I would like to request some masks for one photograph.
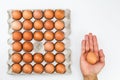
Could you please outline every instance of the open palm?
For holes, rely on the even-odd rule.
[[[82,51],[80,59],[80,65],[82,73],[84,76],[96,74],[97,75],[101,70],[104,66],[105,64],[105,60],[104,59],[105,57],[103,53],[103,50],[99,50],[96,36],[94,35],[91,34],[93,33],[89,33],[89,35],[85,35],[85,40],[82,41]],[[87,62],[86,57],[86,56],[89,51],[91,51],[95,53],[99,58],[98,62],[97,63],[93,65]]]

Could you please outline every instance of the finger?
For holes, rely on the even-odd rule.
[[[97,56],[98,56],[98,45],[97,38],[94,34],[93,39],[93,49]]]
[[[82,49],[82,54],[85,53],[85,40],[82,40],[82,47],[81,45]]]
[[[93,42],[92,33],[89,33],[89,41],[90,51],[94,52],[93,51]]]
[[[99,52],[100,62],[104,63],[105,61],[105,54],[104,56],[103,50],[100,50]]]
[[[89,50],[89,40],[88,35],[85,35],[85,39],[86,45],[85,44],[86,52],[90,51]]]

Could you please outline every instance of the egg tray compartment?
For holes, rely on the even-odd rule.
[[[61,20],[64,21],[65,26],[63,30],[61,31],[63,31],[65,35],[65,39],[62,41],[65,45],[65,50],[62,52],[65,56],[65,62],[63,64],[65,65],[66,69],[66,70],[65,74],[70,73],[71,73],[71,67],[70,69],[71,65],[71,51],[69,47],[70,45],[70,41],[68,37],[69,36],[71,31],[70,30],[70,10],[66,9],[67,10],[63,10],[65,11],[65,15],[64,19]],[[12,10],[10,10],[8,11],[9,17],[8,22],[9,26],[9,30],[8,30],[9,32],[8,33],[10,34],[10,38],[8,39],[8,43],[10,46],[8,51],[9,55],[8,66],[8,73],[11,74],[17,74],[13,72],[12,73],[11,67],[13,63],[11,59],[11,55],[15,52],[12,50],[12,43],[14,42],[12,38],[12,34],[14,31],[13,29],[12,31],[11,24],[14,20],[13,18],[12,20],[11,14]],[[34,49],[29,53],[33,53],[31,54],[34,55],[34,53],[42,53],[44,55],[46,51],[44,49],[44,43],[47,41],[44,39],[41,41],[37,41],[33,39],[29,42],[32,42],[34,47]],[[30,31],[33,33],[36,31],[33,27]],[[43,64],[43,66],[48,62],[43,61],[41,64]],[[54,21],[52,22],[54,22],[58,19],[54,18],[50,20]],[[22,33],[25,31],[23,28],[19,31]],[[47,30],[43,28],[43,29],[39,31],[42,31],[43,33]],[[51,42],[55,43],[57,42],[54,38]],[[26,63],[22,61],[21,60],[20,64],[23,65]],[[48,19],[45,19],[44,17],[41,19],[43,22]],[[53,31],[55,33],[57,31],[55,28],[50,31]],[[18,52],[22,54],[25,53],[23,49],[22,51]],[[51,52],[54,54],[58,53],[54,50]],[[58,63],[54,61],[52,64],[53,64],[54,66]],[[33,22],[36,20],[32,17],[31,21]],[[19,21],[23,22],[24,20],[22,17]],[[33,65],[35,64],[35,63],[33,60],[32,63],[29,64]],[[20,41],[21,43],[25,42],[23,39]],[[49,73],[44,72],[41,74],[47,74]],[[21,72],[20,74],[24,74],[26,73]],[[36,74],[37,73],[32,72],[32,74]],[[53,73],[52,74],[56,73],[54,74],[58,74],[55,72]],[[33,11],[35,10],[30,10]]]

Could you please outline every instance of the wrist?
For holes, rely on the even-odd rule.
[[[93,75],[84,75],[84,80],[98,80],[97,75],[95,74],[91,74]]]

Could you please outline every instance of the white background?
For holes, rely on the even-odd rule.
[[[120,47],[120,0],[0,0],[0,80],[82,80],[82,76],[80,70],[80,66],[79,62],[81,47],[81,39],[82,41],[84,35],[90,32],[91,32],[97,35],[100,48],[103,48],[106,58],[106,65],[103,70],[102,70],[98,76],[99,78],[99,80],[120,80],[120,51],[119,53]],[[7,72],[8,65],[7,67],[8,54],[7,49],[8,51],[7,39],[9,38],[8,31],[8,26],[7,21],[8,17],[7,10],[12,9],[43,9],[48,8],[61,8],[65,9],[67,8],[71,10],[71,32],[72,30],[70,37],[71,41],[72,57],[72,74],[70,75],[51,75],[47,76],[31,75],[9,75],[5,72]]]

